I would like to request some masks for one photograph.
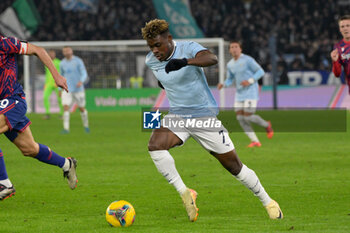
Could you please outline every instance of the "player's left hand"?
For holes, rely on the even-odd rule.
[[[334,62],[338,61],[339,58],[339,54],[337,49],[334,49],[330,54],[332,61]]]
[[[240,84],[245,87],[251,85],[249,82],[250,81],[244,80],[240,83]]]
[[[184,59],[171,59],[165,67],[165,68],[166,73],[170,73],[169,72],[178,70],[185,66],[187,66],[188,62],[186,58],[182,58]]]
[[[83,83],[81,81],[77,83],[76,87],[79,88],[81,86],[82,86]]]
[[[55,82],[57,86],[62,88],[63,89],[68,92],[68,88],[66,78],[62,77],[64,76],[59,75],[56,77],[54,77]]]

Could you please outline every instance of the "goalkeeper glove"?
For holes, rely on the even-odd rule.
[[[178,70],[187,65],[188,63],[187,59],[185,58],[181,59],[171,59],[167,64],[165,67],[166,74],[167,73],[168,73],[172,71]]]

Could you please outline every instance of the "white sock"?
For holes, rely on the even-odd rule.
[[[68,171],[70,167],[70,163],[68,159],[66,158],[65,157],[65,162],[62,168],[64,172],[65,171]]]
[[[236,177],[239,181],[254,193],[254,195],[258,197],[264,206],[268,205],[271,201],[271,199],[261,184],[255,172],[247,167],[247,166],[243,164],[243,166],[240,172]]]
[[[175,164],[175,162],[173,158],[167,150],[158,150],[156,151],[149,151],[149,155],[150,154],[153,161],[159,172],[166,178],[170,185],[171,183],[179,193],[181,195],[184,193],[187,188],[176,169]]]
[[[237,115],[236,117],[245,133],[249,138],[252,142],[259,142],[259,141],[256,135],[249,122],[245,120],[245,116],[241,115]]]
[[[259,140],[256,135],[255,132],[245,132],[245,133],[249,138],[252,142],[259,142]]]
[[[7,187],[12,187],[12,183],[11,182],[8,178],[4,180],[0,180],[0,184],[2,184]]]
[[[84,112],[81,112],[81,116],[83,124],[84,127],[87,128],[89,127],[88,120],[88,113],[86,109],[85,108]]]
[[[63,128],[68,131],[69,131],[69,127],[70,123],[69,124],[70,118],[70,112],[68,111],[64,111],[63,116]]]
[[[251,122],[263,127],[266,128],[269,126],[269,123],[263,119],[258,115],[254,114],[255,115],[245,116],[245,120],[249,122]]]

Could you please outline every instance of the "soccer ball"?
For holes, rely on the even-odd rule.
[[[106,211],[106,219],[109,224],[114,227],[127,227],[132,225],[135,219],[135,215],[136,215],[134,207],[128,202],[123,200],[118,200],[120,201],[115,201],[111,203],[108,207]]]

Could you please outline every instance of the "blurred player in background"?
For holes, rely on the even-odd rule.
[[[44,119],[49,119],[50,117],[50,97],[53,91],[55,91],[57,96],[57,100],[59,107],[60,111],[60,115],[62,115],[63,111],[63,107],[62,107],[60,91],[55,82],[49,69],[45,66],[45,77],[46,77],[45,81],[43,97],[46,116],[45,114]],[[49,50],[48,53],[54,64],[56,68],[56,70],[60,71],[60,63],[61,61],[57,58],[56,57],[56,52],[53,50]]]
[[[71,47],[63,47],[63,54],[65,58],[61,62],[60,66],[61,74],[68,79],[67,80],[68,88],[69,92],[65,91],[62,91],[62,102],[64,110],[63,117],[63,129],[62,133],[65,134],[69,133],[70,129],[70,108],[74,102],[77,104],[81,113],[81,116],[85,132],[89,133],[90,132],[88,120],[88,113],[85,107],[86,103],[85,94],[84,83],[87,78],[87,72],[84,64],[81,58],[73,55],[73,51]]]
[[[283,215],[277,202],[271,199],[263,187],[254,171],[242,164],[235,151],[234,146],[229,136],[227,131],[216,117],[218,113],[218,108],[214,98],[208,86],[204,72],[202,67],[205,67],[217,64],[217,57],[208,50],[197,43],[190,41],[179,42],[174,40],[169,32],[168,23],[164,20],[155,19],[148,22],[142,30],[142,35],[151,51],[146,58],[146,64],[153,72],[156,77],[164,88],[170,104],[170,110],[168,115],[164,117],[163,122],[166,120],[184,120],[183,116],[199,121],[204,118],[212,118],[220,123],[220,129],[212,129],[195,127],[191,128],[184,127],[180,130],[172,125],[162,127],[153,131],[148,145],[148,149],[151,157],[159,172],[166,178],[169,183],[173,185],[180,195],[184,203],[190,221],[197,221],[198,211],[196,204],[197,193],[185,185],[176,169],[174,160],[169,151],[171,148],[182,145],[191,136],[198,142],[208,151],[219,160],[222,165],[244,185],[254,193],[260,200],[265,207],[271,219],[283,218]]]
[[[0,126],[0,133],[4,133],[7,138],[16,145],[23,155],[35,158],[44,163],[55,165],[63,169],[64,175],[68,180],[68,183],[71,189],[75,188],[77,183],[76,170],[76,160],[73,158],[65,158],[52,151],[48,146],[37,143],[33,137],[29,126],[32,122],[25,116],[27,109],[27,105],[25,99],[25,94],[22,87],[18,82],[17,63],[17,58],[16,54],[29,55],[36,55],[49,69],[54,79],[57,86],[67,90],[67,84],[65,78],[59,74],[51,60],[45,49],[26,42],[22,42],[15,38],[0,36]],[[5,199],[15,194],[15,188],[9,179],[7,174],[2,151],[0,149],[0,200]]]
[[[265,128],[267,133],[267,138],[272,138],[274,133],[270,122],[263,119],[255,113],[259,96],[259,89],[258,80],[264,75],[264,71],[258,63],[251,57],[242,53],[242,48],[240,42],[236,41],[231,41],[229,47],[229,51],[233,58],[227,63],[227,78],[223,84],[219,83],[217,87],[220,91],[223,87],[227,87],[234,83],[236,90],[234,108],[237,119],[247,136],[250,138],[251,142],[247,147],[260,147],[261,144],[254,131],[250,123],[254,123]]]
[[[340,77],[341,73],[343,67],[345,74],[345,75],[349,89],[349,94],[350,92],[350,15],[345,15],[341,17],[340,17],[339,21],[338,21],[340,33],[342,34],[343,39],[336,44],[335,43],[334,49],[330,54],[333,64],[332,70],[334,74],[336,77]]]

